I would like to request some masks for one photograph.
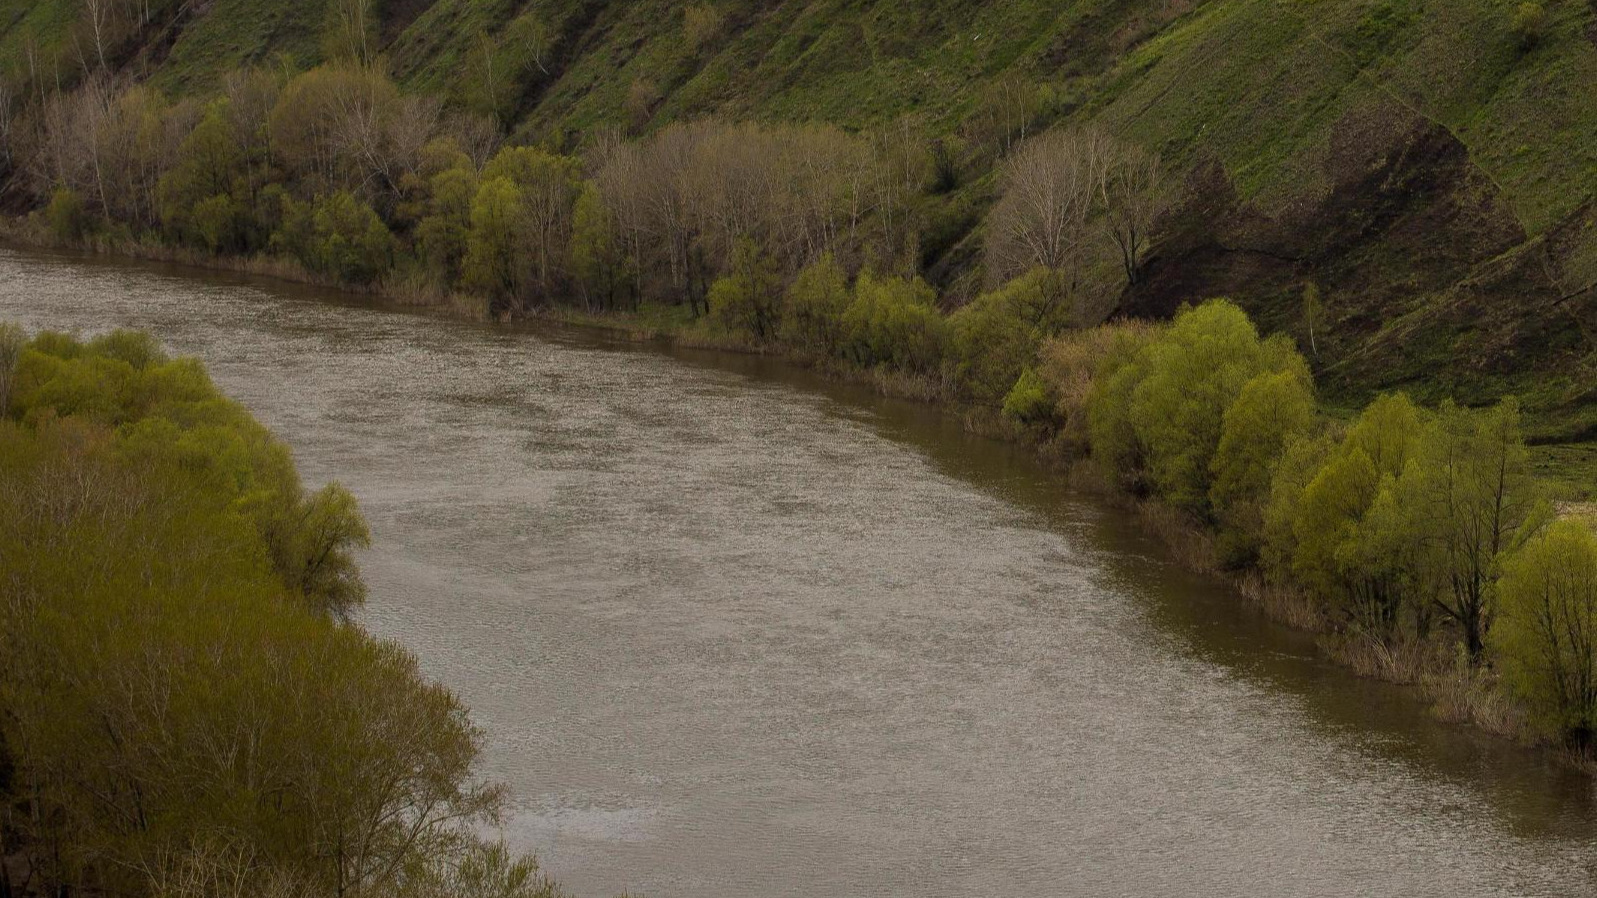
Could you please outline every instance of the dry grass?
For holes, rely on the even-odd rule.
[[[1251,571],[1239,576],[1237,584],[1240,594],[1274,621],[1296,629],[1313,632],[1323,632],[1330,626],[1321,608],[1313,599],[1301,590],[1272,583],[1261,572]]]
[[[1185,513],[1166,503],[1156,499],[1144,499],[1136,503],[1136,511],[1143,525],[1163,541],[1179,563],[1190,570],[1208,574],[1218,573],[1214,534]]]
[[[1446,670],[1437,643],[1408,640],[1391,644],[1365,632],[1348,632],[1337,634],[1328,634],[1320,640],[1320,644],[1329,657],[1363,677],[1401,684],[1415,684]]]
[[[1525,712],[1507,693],[1498,679],[1491,671],[1458,660],[1450,667],[1427,674],[1420,683],[1424,693],[1432,702],[1433,713],[1445,721],[1470,724],[1495,735],[1529,741],[1532,735]]]

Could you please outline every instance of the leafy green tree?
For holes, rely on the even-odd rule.
[[[844,314],[844,345],[847,356],[861,366],[888,365],[903,371],[922,375],[934,373],[942,361],[947,341],[947,322],[935,307],[935,291],[921,279],[880,278],[863,272],[856,283],[854,299]]]
[[[283,224],[273,239],[275,247],[290,253],[310,270],[352,285],[372,284],[392,267],[396,243],[387,226],[371,207],[346,190],[320,199],[310,206],[284,196]]]
[[[211,253],[222,253],[235,249],[239,244],[241,211],[233,200],[228,195],[216,195],[196,203],[190,214],[190,222],[194,232]]]
[[[61,187],[52,192],[50,201],[45,211],[45,217],[52,237],[59,243],[71,245],[81,243],[89,230],[90,219],[81,195],[71,188]]]
[[[471,224],[462,271],[464,284],[496,301],[518,301],[524,296],[531,277],[529,260],[524,250],[530,230],[522,191],[507,176],[483,180],[472,203]]]
[[[572,217],[581,182],[580,167],[575,159],[550,153],[536,147],[521,146],[502,149],[485,168],[481,177],[485,184],[498,179],[508,180],[515,188],[520,207],[517,217],[521,229],[522,253],[531,253],[535,284],[546,299],[552,296],[557,280],[563,273],[565,251],[569,246]]]
[[[782,293],[780,279],[774,263],[763,253],[755,242],[745,238],[737,243],[730,260],[728,274],[712,285],[708,298],[711,316],[730,332],[747,334],[762,342],[772,340],[779,329]]]
[[[1408,516],[1409,508],[1401,501],[1399,477],[1407,476],[1427,425],[1419,410],[1402,393],[1379,397],[1362,414],[1333,449],[1299,441],[1289,450],[1274,475],[1269,508],[1265,512],[1264,532],[1273,545],[1267,555],[1288,566],[1297,581],[1358,630],[1386,642],[1394,637],[1405,615],[1420,622],[1427,618],[1423,542]]]
[[[451,283],[461,276],[461,267],[467,251],[473,201],[479,189],[477,174],[468,164],[450,165],[429,179],[428,213],[418,222],[416,240],[422,258],[436,277],[443,283]]]
[[[1133,398],[1148,374],[1148,366],[1142,362],[1149,348],[1162,337],[1162,332],[1122,332],[1092,363],[1091,385],[1086,403],[1090,449],[1093,458],[1113,480],[1136,493],[1145,488],[1149,450],[1132,417]]]
[[[1214,300],[1180,312],[1169,329],[1142,351],[1134,364],[1140,371],[1130,396],[1129,417],[1140,443],[1147,448],[1146,458],[1151,479],[1165,498],[1188,511],[1209,515],[1214,462],[1223,433],[1225,414],[1247,383],[1261,373],[1304,369],[1301,357],[1281,337],[1262,342],[1245,313],[1227,300]]]
[[[244,159],[226,101],[219,101],[209,106],[200,121],[180,145],[175,163],[160,180],[157,189],[158,214],[168,235],[179,241],[207,244],[220,235],[218,226],[221,222],[222,203],[232,198],[235,181],[239,178]],[[203,203],[208,204],[203,222],[196,218],[196,208]]]
[[[1597,537],[1583,524],[1568,520],[1556,522],[1505,558],[1500,586],[1500,615],[1490,640],[1516,693],[1524,699],[1544,727],[1578,747],[1588,748],[1597,734]]]
[[[1043,305],[1044,282],[1053,275],[1045,271],[1034,270],[997,290],[980,296],[950,317],[950,356],[955,377],[966,392],[979,401],[993,405],[1001,404],[1022,373],[1035,362],[1038,346],[1048,326],[1036,324],[1036,311]]]
[[[1033,368],[1026,368],[1003,399],[1002,411],[1005,417],[1026,425],[1053,424],[1056,415],[1057,403],[1043,378]]]
[[[1262,535],[1264,503],[1268,496],[1275,468],[1291,441],[1308,432],[1315,422],[1315,401],[1312,381],[1305,368],[1295,366],[1286,370],[1258,375],[1246,383],[1234,402],[1225,410],[1220,441],[1211,464],[1214,476],[1209,501],[1222,525],[1232,563],[1250,563],[1256,555]]]
[[[475,894],[545,898],[554,891],[530,863],[477,841],[472,827],[493,817],[503,797],[472,773],[482,739],[450,692],[426,681],[405,651],[338,622],[361,591],[349,549],[367,538],[350,494],[335,486],[305,495],[285,447],[213,385],[197,362],[168,359],[149,336],[118,331],[85,344],[61,334],[41,334],[25,344],[16,366],[15,417],[0,424],[0,565],[8,599],[0,605],[0,741],[10,768],[0,787],[7,814],[7,856],[24,859],[41,889],[57,894],[96,890],[128,895],[387,894],[442,895],[459,886]]]
[[[584,182],[573,209],[570,254],[572,272],[590,307],[611,308],[616,306],[620,293],[632,278],[627,256],[621,245],[613,215],[605,202],[598,185],[592,181]]]
[[[828,252],[802,269],[786,293],[781,319],[781,338],[789,344],[811,352],[829,355],[838,353],[844,337],[843,318],[851,300],[846,274],[833,255]]]
[[[1481,661],[1487,632],[1492,623],[1497,565],[1552,513],[1531,471],[1516,401],[1509,397],[1490,410],[1468,410],[1446,402],[1401,480],[1399,501],[1411,516],[1413,530],[1424,540],[1437,589],[1439,610],[1458,625],[1470,660]]]

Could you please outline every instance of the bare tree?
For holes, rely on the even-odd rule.
[[[1060,301],[1077,296],[1095,230],[1089,225],[1104,193],[1105,173],[1112,148],[1108,139],[1099,131],[1074,129],[1049,132],[1018,148],[1002,171],[1002,196],[990,216],[987,255],[988,276],[996,285],[1038,268],[1046,272],[1043,307],[1035,315],[1040,323]]]
[[[1114,141],[1109,147],[1104,178],[1102,203],[1105,220],[1112,238],[1120,252],[1127,285],[1136,285],[1140,278],[1142,261],[1156,217],[1163,211],[1162,172],[1158,157],[1135,145]]]

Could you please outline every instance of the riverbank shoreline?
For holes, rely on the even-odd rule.
[[[637,342],[658,342],[677,347],[769,356],[811,371],[826,379],[868,387],[880,395],[927,404],[978,436],[1022,446],[1072,487],[1123,508],[1160,541],[1182,567],[1226,583],[1237,596],[1277,624],[1316,635],[1321,653],[1359,676],[1405,686],[1437,717],[1521,744],[1543,747],[1555,758],[1597,776],[1597,763],[1538,737],[1490,670],[1473,669],[1447,654],[1437,642],[1391,647],[1339,631],[1304,595],[1269,584],[1259,570],[1224,570],[1216,561],[1212,531],[1158,498],[1136,496],[1115,487],[1089,459],[1075,453],[1060,438],[1046,439],[1039,431],[1020,426],[994,412],[955,400],[948,385],[930,377],[892,373],[718,335],[702,325],[704,321],[672,312],[675,307],[643,307],[648,312],[597,312],[551,308],[492,318],[442,293],[426,299],[382,283],[369,289],[354,289],[319,278],[290,261],[274,257],[226,258],[140,243],[67,247],[28,237],[27,230],[9,221],[0,238],[21,248],[82,251],[98,257],[180,265],[202,271],[229,272],[374,298],[399,309],[420,309],[454,318],[494,323],[539,322],[598,330]]]

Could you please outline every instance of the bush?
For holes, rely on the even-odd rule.
[[[191,217],[193,229],[208,250],[214,254],[232,250],[237,245],[239,229],[239,209],[228,195],[217,195],[201,201],[193,207]]]
[[[360,583],[347,549],[365,538],[352,498],[336,486],[306,495],[285,449],[237,404],[227,401],[192,360],[168,360],[148,336],[120,331],[86,344],[58,334],[39,335],[22,349],[13,403],[19,421],[0,421],[0,560],[11,600],[0,604],[0,738],[10,766],[0,784],[0,803],[27,810],[7,818],[6,852],[35,871],[39,890],[55,894],[104,890],[126,895],[237,894],[401,893],[412,877],[472,869],[480,893],[538,895],[535,868],[500,855],[479,856],[471,826],[496,811],[500,793],[472,775],[482,738],[452,694],[425,680],[407,652],[339,622]],[[181,878],[193,891],[172,891]]]
[[[840,349],[844,337],[843,320],[851,301],[846,274],[829,252],[804,268],[787,291],[784,301],[780,334],[784,341],[798,348],[821,354],[836,354]]]
[[[1249,380],[1223,417],[1222,435],[1212,462],[1214,481],[1210,491],[1210,502],[1223,529],[1222,536],[1228,566],[1236,567],[1254,562],[1263,532],[1264,505],[1276,467],[1288,444],[1307,433],[1314,424],[1316,410],[1313,384],[1305,366],[1261,374]]]
[[[1010,419],[1026,425],[1052,424],[1055,420],[1056,404],[1048,389],[1047,385],[1035,370],[1028,368],[1021,375],[1005,397],[1002,408],[1003,414]]]
[[[395,239],[375,211],[347,191],[342,191],[326,198],[319,199],[310,207],[284,196],[283,224],[273,239],[275,247],[290,253],[310,270],[333,278],[342,283],[354,285],[370,285],[392,267]]]
[[[62,187],[53,192],[46,210],[46,220],[52,236],[56,241],[65,244],[77,244],[82,242],[88,230],[89,218],[81,195],[73,189]]]
[[[1521,51],[1526,53],[1540,43],[1545,31],[1547,17],[1545,7],[1539,2],[1523,2],[1515,10],[1512,21],[1512,32]]]
[[[982,295],[949,318],[950,352],[954,377],[966,393],[980,402],[996,405],[1002,402],[1023,371],[1033,365],[1043,329],[1037,324],[1046,273],[1034,272],[1011,282],[1000,290]]]
[[[740,241],[734,250],[729,273],[715,282],[710,289],[707,300],[712,317],[730,332],[750,336],[759,341],[774,339],[778,329],[781,297],[781,286],[775,266],[753,241],[745,239]]]
[[[1099,420],[1094,426],[1094,450],[1103,447],[1113,468],[1125,482],[1151,481],[1165,498],[1187,511],[1207,515],[1212,511],[1210,494],[1214,479],[1213,462],[1223,435],[1224,415],[1249,381],[1263,373],[1295,371],[1307,379],[1305,362],[1284,338],[1261,341],[1253,325],[1241,310],[1226,300],[1216,300],[1180,312],[1168,330],[1142,348],[1131,362],[1098,387],[1105,392],[1091,403]],[[1145,472],[1127,466],[1146,466]]]
[[[947,322],[934,306],[935,292],[921,279],[880,278],[863,273],[856,284],[854,299],[843,316],[845,355],[862,366],[888,365],[903,371],[916,374],[934,374],[942,360],[947,340]]]
[[[1405,610],[1423,614],[1429,605],[1419,600],[1420,544],[1396,497],[1397,480],[1418,452],[1427,423],[1420,410],[1401,393],[1381,397],[1369,405],[1337,444],[1329,447],[1303,440],[1290,441],[1284,460],[1277,465],[1263,524],[1267,556],[1344,620],[1383,640],[1392,636]]]
[[[1065,332],[1046,341],[1039,351],[1038,375],[1045,383],[1057,403],[1056,417],[1067,440],[1082,453],[1089,450],[1089,402],[1098,379],[1127,362],[1158,335],[1160,327],[1148,323],[1126,320],[1087,329]]]

